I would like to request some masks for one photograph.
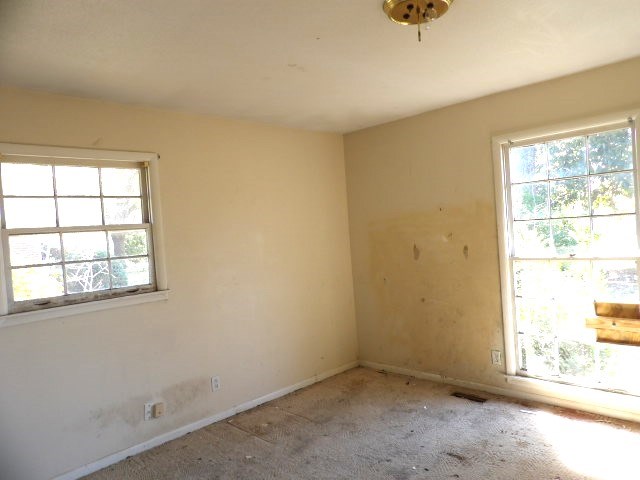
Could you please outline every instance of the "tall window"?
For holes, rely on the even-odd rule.
[[[640,302],[638,279],[638,190],[635,148],[635,129],[632,122],[567,134],[510,142],[503,145],[503,171],[506,218],[509,285],[514,338],[518,374],[591,387],[640,393],[637,368],[640,363],[640,347],[596,343],[594,331],[585,327],[585,319],[594,315],[593,300],[629,303]]]
[[[2,238],[7,314],[154,291],[156,286],[147,162],[112,161],[95,158],[58,158],[43,152],[43,156],[31,155],[3,154],[0,163],[0,198]]]

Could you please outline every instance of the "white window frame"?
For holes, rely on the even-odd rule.
[[[539,141],[585,134],[596,131],[631,125],[635,155],[633,159],[635,172],[636,190],[640,189],[640,173],[637,148],[640,144],[640,136],[637,124],[640,112],[637,108],[625,111],[527,130],[513,132],[497,135],[492,138],[495,195],[503,320],[505,372],[505,380],[512,388],[549,399],[561,399],[558,404],[569,405],[619,417],[637,419],[640,412],[640,397],[634,395],[600,390],[518,375],[517,338],[511,257],[512,248],[509,228],[510,224],[509,189],[510,184],[507,166],[507,152],[511,146],[528,143],[532,140]],[[637,208],[637,219],[640,219],[640,209]],[[640,201],[636,194],[636,203]]]
[[[94,164],[99,165],[135,163],[145,165],[146,177],[141,200],[148,206],[148,229],[150,226],[153,249],[149,252],[150,266],[155,276],[152,288],[142,288],[137,292],[131,289],[121,289],[123,292],[109,292],[95,299],[88,298],[80,303],[51,306],[43,309],[26,311],[21,313],[10,313],[10,302],[7,278],[8,267],[5,256],[6,241],[0,242],[0,327],[4,327],[53,318],[167,299],[168,292],[164,254],[161,211],[159,191],[159,156],[155,153],[88,149],[4,143],[0,143],[0,160],[5,156],[28,163],[30,158],[34,161],[45,159],[62,160],[67,164]],[[72,231],[88,230],[92,229],[79,228]],[[6,231],[3,231],[3,239],[6,239]]]

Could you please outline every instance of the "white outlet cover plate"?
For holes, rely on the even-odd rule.
[[[491,352],[492,364],[495,365],[500,365],[502,364],[501,355],[501,351],[497,350],[492,350]]]
[[[220,389],[221,388],[220,377],[218,376],[214,376],[212,377],[211,378],[211,387],[212,391],[215,391]]]
[[[145,421],[153,419],[152,418],[153,403],[145,403],[144,408],[144,419]]]

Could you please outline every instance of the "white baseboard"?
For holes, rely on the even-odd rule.
[[[74,480],[104,468],[132,456],[180,437],[188,433],[225,419],[234,415],[283,396],[358,366],[359,362],[355,361],[318,374],[294,384],[249,401],[242,403],[222,412],[186,425],[100,459],[53,478],[53,480]]]
[[[359,365],[365,367],[410,376],[436,382],[490,393],[498,395],[543,403],[561,407],[575,409],[619,419],[640,422],[640,397],[559,384],[552,382],[520,377],[511,377],[505,376],[506,387],[501,387],[463,380],[432,373],[419,371],[364,360],[360,360]]]

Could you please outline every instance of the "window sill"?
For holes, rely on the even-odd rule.
[[[514,389],[536,395],[563,400],[572,404],[574,408],[578,408],[606,415],[612,415],[613,411],[630,413],[634,415],[640,414],[640,397],[632,394],[609,391],[558,383],[551,381],[534,378],[511,375],[506,375],[505,379],[508,384],[512,385]]]
[[[50,319],[70,316],[140,304],[167,300],[169,295],[169,290],[162,290],[153,292],[95,301],[51,308],[28,312],[18,313],[0,316],[0,328],[18,325]]]

